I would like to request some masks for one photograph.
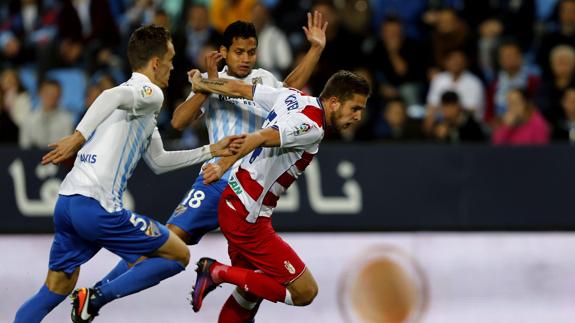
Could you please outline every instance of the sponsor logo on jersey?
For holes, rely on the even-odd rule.
[[[290,262],[286,260],[286,261],[283,262],[285,267],[288,271],[291,274],[295,274],[296,271],[294,267]]]
[[[263,84],[263,82],[262,77],[256,77],[252,78],[252,84],[254,85],[259,84]]]
[[[237,180],[234,175],[233,177],[230,177],[229,182],[229,184],[230,186],[237,195],[241,194],[243,191],[240,185],[237,181]]]
[[[97,160],[97,155],[95,154],[79,154],[78,156],[80,160],[80,162],[92,164],[95,164]]]
[[[292,133],[293,136],[298,136],[306,133],[310,131],[311,127],[311,125],[307,123],[302,123],[296,127]]]
[[[141,90],[141,94],[144,98],[152,95],[153,92],[151,87],[147,85],[144,85]]]
[[[299,107],[298,102],[298,101],[295,94],[290,94],[284,101],[285,105],[286,103],[287,109],[288,111],[296,109]]]

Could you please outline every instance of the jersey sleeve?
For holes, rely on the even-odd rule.
[[[277,119],[277,122],[270,127],[276,128],[280,134],[280,147],[284,148],[301,147],[309,145],[320,141],[323,137],[324,132],[322,128],[304,114],[299,112],[294,112],[285,114]]]
[[[270,111],[273,109],[274,105],[280,96],[282,91],[286,89],[278,89],[264,85],[258,84],[253,86],[253,101],[259,104],[268,111]]]
[[[84,116],[76,128],[85,138],[88,138],[99,125],[117,109],[130,109],[134,104],[133,88],[126,86],[118,86],[104,91],[100,94],[89,108]]]
[[[144,83],[133,87],[134,103],[130,110],[130,113],[135,116],[141,116],[159,112],[160,109],[163,103],[164,98],[162,90],[156,85],[151,83]]]

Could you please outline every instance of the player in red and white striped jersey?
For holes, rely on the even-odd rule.
[[[220,228],[228,241],[232,266],[227,266],[208,258],[202,258],[198,263],[198,275],[192,296],[194,310],[199,311],[204,296],[221,283],[226,282],[239,286],[234,295],[238,304],[245,309],[253,308],[253,311],[222,311],[218,322],[244,322],[252,319],[258,304],[253,297],[300,306],[310,304],[317,294],[318,288],[314,278],[296,253],[274,230],[271,224],[271,215],[279,197],[302,173],[317,153],[326,127],[342,130],[360,121],[371,89],[365,79],[347,71],[339,71],[330,78],[319,97],[307,96],[294,89],[277,89],[261,85],[248,85],[234,80],[220,79],[210,80],[201,78],[199,72],[193,73],[193,90],[197,92],[210,92],[235,97],[242,97],[255,101],[271,111],[261,130],[248,134],[239,153],[203,167],[205,183],[216,181],[238,160],[246,155],[237,170],[233,170],[218,207]]]

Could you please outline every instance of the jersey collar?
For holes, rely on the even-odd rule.
[[[132,72],[132,74],[131,78],[137,80],[143,80],[152,83],[150,79],[145,75],[141,73],[137,72]]]
[[[316,97],[316,98],[318,105],[320,108],[322,112],[323,122],[324,125],[326,125],[326,117],[325,110],[322,103],[321,102],[320,98],[318,97]]]

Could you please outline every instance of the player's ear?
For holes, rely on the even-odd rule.
[[[153,70],[156,71],[159,67],[160,63],[160,59],[157,57],[153,57],[151,60],[151,65]]]
[[[332,111],[334,111],[338,109],[340,105],[340,101],[339,100],[336,96],[333,96],[329,98],[328,103],[329,106]]]
[[[220,46],[219,51],[224,59],[228,59],[227,58],[228,49],[224,46],[222,46],[224,45]]]

